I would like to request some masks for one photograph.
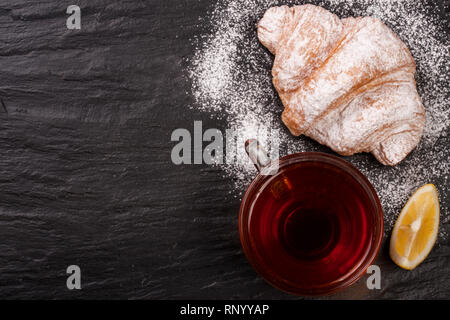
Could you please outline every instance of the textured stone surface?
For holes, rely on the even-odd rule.
[[[0,5],[0,96],[5,106],[0,108],[0,298],[7,298],[254,298],[297,298],[271,288],[252,270],[241,250],[237,227],[238,199],[228,195],[232,182],[219,169],[204,165],[176,166],[170,162],[171,132],[178,127],[192,128],[194,120],[203,120],[204,127],[224,128],[225,124],[186,108],[193,100],[187,95],[189,84],[186,79],[184,58],[193,54],[190,38],[204,33],[208,25],[198,26],[199,20],[212,6],[211,1],[141,1],[137,0],[121,1],[93,0],[77,1],[82,9],[82,31],[66,30],[66,12],[69,1],[4,0]],[[450,243],[439,244],[417,271],[402,271],[389,260],[386,242],[376,262],[382,269],[382,290],[367,290],[365,277],[352,287],[330,298],[450,298]],[[82,272],[82,291],[66,290],[66,267],[72,264],[80,265]]]

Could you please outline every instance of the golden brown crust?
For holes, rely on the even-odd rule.
[[[281,118],[293,135],[305,134],[341,154],[348,155],[360,152],[372,152],[381,163],[394,166],[405,157],[420,141],[425,121],[425,112],[420,98],[417,93],[414,77],[415,64],[410,52],[404,43],[386,26],[379,19],[372,17],[364,17],[340,19],[325,9],[312,5],[290,7],[286,6],[269,8],[258,24],[258,38],[275,56],[272,72],[274,85],[285,108]]]

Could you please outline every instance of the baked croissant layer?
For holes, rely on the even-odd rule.
[[[282,119],[293,135],[307,135],[320,143],[328,146],[339,154],[346,155],[362,152],[370,152],[384,165],[395,165],[406,157],[419,143],[425,122],[425,111],[417,91],[414,77],[415,71],[415,63],[407,46],[385,25],[379,19],[372,17],[364,17],[340,19],[329,11],[315,5],[302,5],[293,7],[283,6],[268,9],[258,24],[258,39],[275,57],[272,71],[273,83],[285,108],[282,114]]]

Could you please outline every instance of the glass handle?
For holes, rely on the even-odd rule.
[[[261,173],[264,169],[270,166],[272,162],[265,149],[259,142],[258,140],[254,139],[250,139],[245,142],[245,150],[247,154],[255,166],[257,170]]]
[[[260,144],[258,140],[254,139],[250,139],[245,142],[245,148],[246,152],[253,163],[261,175],[274,175],[278,173],[279,165],[279,159],[271,160],[269,156],[264,147]],[[270,188],[270,190],[274,197],[277,199],[288,196],[293,189],[292,184],[288,178],[281,172],[279,176],[279,179],[275,180]]]

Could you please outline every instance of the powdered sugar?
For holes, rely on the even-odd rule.
[[[271,72],[273,57],[259,42],[256,35],[256,24],[268,8],[282,4],[294,4],[288,1],[265,0],[219,1],[206,20],[210,21],[213,32],[209,35],[193,40],[196,47],[194,55],[190,59],[189,77],[192,83],[192,93],[195,99],[193,107],[208,113],[213,117],[223,117],[229,122],[229,128],[236,130],[246,137],[251,138],[259,132],[266,132],[257,136],[260,141],[270,146],[271,132],[277,132],[281,156],[300,151],[332,151],[305,137],[293,137],[282,123],[280,117],[283,107],[271,83]],[[387,167],[380,164],[368,153],[345,158],[362,171],[373,184],[378,193],[385,211],[386,232],[390,231],[400,210],[412,192],[424,183],[436,183],[442,204],[446,203],[449,191],[449,153],[448,149],[449,107],[449,41],[443,26],[446,21],[440,20],[433,7],[417,1],[359,0],[330,0],[313,3],[322,6],[341,17],[374,15],[378,17],[392,29],[409,47],[417,65],[418,90],[426,110],[426,122],[424,134],[418,147],[403,161],[395,167]],[[256,175],[256,171],[241,148],[236,151],[237,161],[223,165],[225,173],[237,180],[233,194],[240,196],[249,182]],[[448,207],[441,205],[441,226],[440,241],[447,240],[449,219]]]

